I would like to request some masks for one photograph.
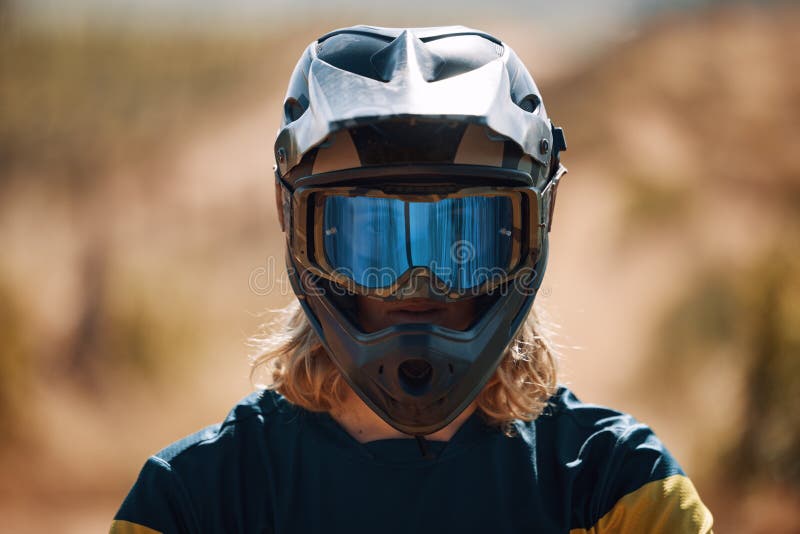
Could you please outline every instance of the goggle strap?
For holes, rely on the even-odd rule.
[[[551,229],[556,198],[557,189],[561,179],[568,171],[566,167],[559,163],[555,173],[552,178],[545,187],[542,193],[542,198],[544,202],[544,207],[547,214],[547,219],[545,223],[547,232],[549,233]]]

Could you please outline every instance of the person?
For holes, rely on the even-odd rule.
[[[110,527],[114,533],[240,532],[259,533],[368,532],[707,533],[713,521],[688,477],[651,430],[628,415],[583,402],[557,382],[555,356],[533,304],[545,271],[556,190],[566,170],[559,159],[567,147],[563,131],[552,124],[533,79],[510,47],[489,34],[463,27],[396,29],[359,26],[329,32],[308,46],[291,76],[275,146],[278,217],[287,242],[286,264],[297,302],[288,308],[282,328],[262,337],[256,368],[268,373],[270,383],[238,404],[224,421],[177,442],[149,458]]]

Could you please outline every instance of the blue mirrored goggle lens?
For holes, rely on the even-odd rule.
[[[323,203],[324,250],[328,263],[338,272],[347,276],[360,285],[371,288],[388,287],[412,267],[427,267],[450,288],[463,290],[481,285],[490,277],[503,276],[509,267],[513,243],[512,200],[507,196],[479,196],[444,199],[436,202],[415,202],[391,198],[369,197],[327,196]]]

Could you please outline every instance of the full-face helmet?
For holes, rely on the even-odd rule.
[[[350,386],[380,417],[400,431],[422,437],[449,424],[482,390],[529,312],[546,269],[549,235],[557,186],[565,170],[558,157],[566,147],[562,131],[551,124],[534,80],[511,48],[491,35],[461,26],[402,29],[358,26],[329,32],[308,46],[291,76],[275,147],[277,205],[287,244],[286,263],[292,286],[313,329]],[[384,300],[423,298],[450,302],[471,297],[480,303],[478,317],[463,331],[425,323],[396,324],[377,331],[366,331],[359,322],[355,295]]]

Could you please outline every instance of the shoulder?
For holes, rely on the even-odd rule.
[[[301,418],[302,411],[273,391],[265,390],[251,394],[237,404],[222,422],[205,428],[173,443],[150,457],[142,468],[136,481],[115,517],[115,525],[142,525],[160,532],[198,531],[203,526],[222,523],[225,519],[218,510],[254,505],[248,502],[252,494],[237,495],[238,488],[269,484],[270,457],[271,449],[281,449],[281,440],[290,439]],[[219,508],[209,508],[206,503],[219,503]]]
[[[573,427],[575,431],[583,434],[592,433],[599,430],[605,430],[623,436],[638,426],[645,426],[628,414],[605,406],[583,402],[568,388],[561,386],[550,399],[540,418],[536,420],[537,424],[549,424],[554,423],[559,425]]]
[[[539,459],[557,467],[542,470],[565,485],[572,501],[571,522],[575,533],[612,531],[617,532],[637,532],[637,527],[649,532],[709,532],[712,518],[700,500],[692,483],[675,459],[650,427],[626,413],[606,407],[582,402],[569,389],[561,387],[550,400],[546,409],[534,422],[519,425],[520,433],[528,440],[534,440]],[[660,520],[665,530],[654,531],[646,526]]]
[[[211,455],[219,454],[242,447],[245,443],[250,444],[259,436],[264,436],[266,428],[281,421],[288,421],[298,411],[277,393],[270,390],[261,390],[248,395],[233,407],[222,422],[208,426],[171,444],[152,456],[155,460],[172,465],[178,465]]]
[[[567,388],[561,387],[551,399],[543,413],[535,422],[536,432],[551,444],[557,444],[561,453],[573,460],[579,459],[590,464],[597,462],[607,464],[609,460],[625,461],[624,465],[608,466],[623,468],[630,471],[640,468],[645,469],[650,476],[663,477],[683,473],[679,465],[650,427],[629,414],[600,405],[582,402]]]

